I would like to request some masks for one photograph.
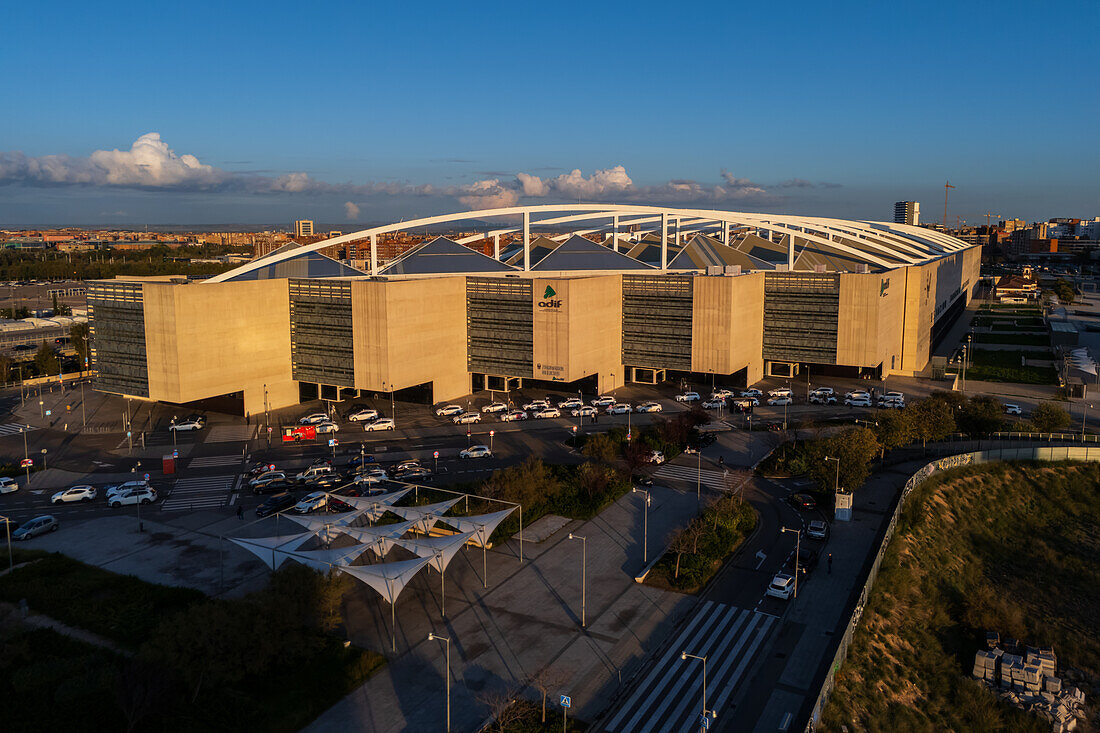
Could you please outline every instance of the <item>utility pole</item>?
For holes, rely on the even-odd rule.
[[[948,205],[948,196],[949,190],[956,187],[952,185],[948,182],[945,182],[945,196],[944,213],[943,217],[942,224],[944,231],[946,231],[946,225]]]

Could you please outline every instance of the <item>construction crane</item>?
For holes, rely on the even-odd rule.
[[[947,228],[946,225],[948,205],[948,197],[949,189],[955,188],[955,186],[951,185],[948,180],[945,184],[945,197],[944,214],[943,216],[942,225],[945,232]]]
[[[966,223],[966,220],[962,220],[960,215],[956,215],[956,229],[961,232],[962,228],[962,225]]]
[[[996,217],[999,219],[1002,215],[1000,214],[987,212],[983,215],[987,218],[987,229],[990,225],[990,221],[991,217]]]

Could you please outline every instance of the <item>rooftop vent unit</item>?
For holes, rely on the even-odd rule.
[[[739,276],[742,272],[742,265],[726,265],[724,269],[726,275]]]

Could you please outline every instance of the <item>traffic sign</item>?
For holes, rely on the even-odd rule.
[[[127,436],[128,438],[132,437],[132,435],[131,431],[127,431]]]
[[[564,695],[560,695],[560,706],[564,708],[571,708],[571,697]]]
[[[33,459],[27,458],[21,460],[20,465],[21,468],[27,468],[33,466]]]
[[[495,434],[495,430],[490,430],[490,437],[493,437]]]
[[[438,459],[439,455],[439,451],[434,451],[433,453],[433,457],[437,459]]]
[[[46,416],[50,416],[52,415],[52,411],[50,410],[46,410],[45,413]]]
[[[571,429],[572,429],[572,432],[576,433],[577,431],[577,426],[573,425]]]
[[[268,469],[273,471],[276,468],[274,463],[270,464],[269,463]]]
[[[150,475],[149,473],[145,473],[144,475],[144,479],[145,481],[149,481],[150,477]]]
[[[173,458],[178,460],[179,456],[178,450],[173,450]]]
[[[629,442],[632,438],[632,431],[628,431],[628,432],[626,435],[626,440]]]
[[[338,445],[338,440],[335,438],[330,438],[328,441],[328,446],[330,447],[334,447]]]
[[[706,713],[702,713],[700,719],[700,727],[705,730],[709,729],[710,725],[710,717]]]
[[[270,433],[274,432],[273,431],[273,427],[272,426],[268,426],[267,428],[267,432]]]

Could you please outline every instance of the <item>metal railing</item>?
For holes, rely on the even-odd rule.
[[[948,456],[927,463],[907,480],[886,529],[881,543],[868,571],[867,578],[859,593],[852,615],[840,640],[821,687],[805,730],[809,733],[814,729],[833,689],[836,674],[846,660],[849,647],[856,631],[877,576],[881,563],[896,529],[898,520],[905,508],[907,500],[912,491],[935,473],[963,466],[998,461],[1032,460],[1037,461],[1053,461],[1074,460],[1100,462],[1100,448],[1091,448],[1087,446],[1029,446],[1024,447],[1000,448]]]

